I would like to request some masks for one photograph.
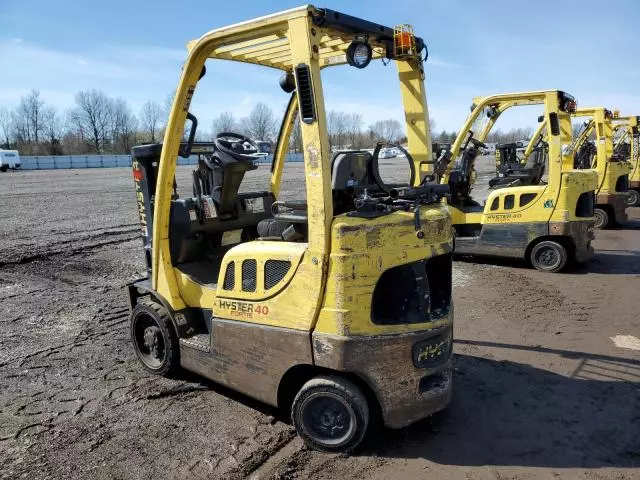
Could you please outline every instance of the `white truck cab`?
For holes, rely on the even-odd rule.
[[[21,168],[21,165],[19,153],[17,150],[6,150],[0,149],[0,171],[5,172],[9,169],[15,170]]]

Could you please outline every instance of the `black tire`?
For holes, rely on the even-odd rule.
[[[317,450],[328,452],[349,452],[356,448],[364,438],[369,422],[369,409],[366,399],[360,389],[354,383],[336,376],[320,376],[310,380],[303,385],[293,401],[291,413],[292,421],[299,435],[307,445]]]
[[[608,227],[610,222],[609,215],[605,209],[599,208],[595,208],[594,211],[595,221],[594,228],[599,229],[604,229]]]
[[[2,166],[1,168],[0,166],[0,170],[1,172],[5,172],[7,171],[7,167],[6,166]]]
[[[141,298],[133,310],[130,317],[130,331],[131,339],[135,353],[145,369],[154,374],[169,377],[174,377],[180,369],[179,354],[179,343],[168,312],[162,305],[150,298]]]
[[[640,206],[640,193],[636,190],[629,190],[628,193],[627,205],[631,207],[635,207]]]
[[[557,242],[549,240],[544,240],[533,246],[530,252],[529,259],[533,267],[538,270],[552,273],[557,272],[563,269],[567,263],[568,255],[566,248],[564,246]]]

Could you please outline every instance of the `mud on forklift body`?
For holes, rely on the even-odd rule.
[[[572,117],[587,119],[573,145],[575,156],[575,168],[582,169],[592,169],[597,172],[598,180],[595,209],[596,221],[595,227],[601,229],[616,225],[621,225],[627,222],[627,216],[630,164],[627,158],[614,152],[614,113],[603,107],[583,107],[576,110]],[[592,141],[591,136],[595,137]]]
[[[266,403],[290,411],[293,424],[304,440],[317,449],[347,452],[359,445],[370,419],[379,415],[386,426],[399,428],[444,408],[450,400],[452,379],[451,216],[441,199],[449,189],[430,181],[431,147],[422,58],[426,49],[421,39],[403,29],[400,43],[392,29],[329,10],[305,6],[208,32],[190,45],[162,144],[133,148],[133,168],[149,276],[130,285],[131,336],[137,356],[150,372],[172,375],[180,366]],[[387,185],[381,179],[377,161],[382,145],[378,144],[373,154],[365,151],[329,153],[320,69],[348,63],[363,69],[372,58],[395,60],[406,118],[411,181],[400,185]],[[193,143],[197,119],[187,111],[208,57],[252,63],[284,71],[280,86],[291,94],[274,154],[269,192],[237,193],[244,174],[254,168],[259,148],[252,140],[233,133],[221,133],[214,143]],[[300,120],[306,182],[306,200],[292,201],[278,198],[289,140],[296,119]],[[198,155],[193,198],[177,198],[174,187],[177,156]],[[189,142],[181,142],[185,120],[192,121]]]
[[[450,150],[437,161],[436,173],[441,173],[440,182],[451,187],[449,205],[456,234],[456,253],[528,259],[536,269],[552,272],[560,271],[571,259],[581,263],[593,255],[593,207],[596,176],[594,172],[582,172],[573,169],[573,156],[570,151],[571,133],[570,113],[577,107],[574,98],[562,91],[550,90],[496,95],[474,99],[471,113]],[[542,144],[536,142],[538,150],[534,164],[529,169],[529,164],[494,180],[484,206],[473,199],[471,193],[474,181],[475,160],[493,126],[504,111],[516,105],[544,105],[544,119],[552,124],[550,140]],[[544,158],[548,157],[548,180],[543,182]]]

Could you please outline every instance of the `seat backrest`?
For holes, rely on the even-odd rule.
[[[376,183],[372,173],[372,155],[367,151],[344,151],[336,153],[332,161],[332,191],[338,191],[351,190],[355,188],[368,187],[366,186],[375,187]]]
[[[336,153],[332,161],[332,195],[333,199],[334,215],[342,214],[354,210],[354,196],[355,190],[360,190],[366,188],[370,190],[379,188],[374,179],[372,162],[373,160],[372,154],[367,151],[344,151]]]

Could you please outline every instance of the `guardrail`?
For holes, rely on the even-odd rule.
[[[27,170],[73,169],[131,167],[131,155],[64,155],[62,156],[20,156],[21,168]],[[197,156],[194,155],[187,159],[180,157],[178,159],[178,165],[197,165]],[[286,160],[288,162],[303,162],[303,157],[302,153],[288,153]],[[271,164],[273,156],[269,155],[258,160],[258,164]]]

